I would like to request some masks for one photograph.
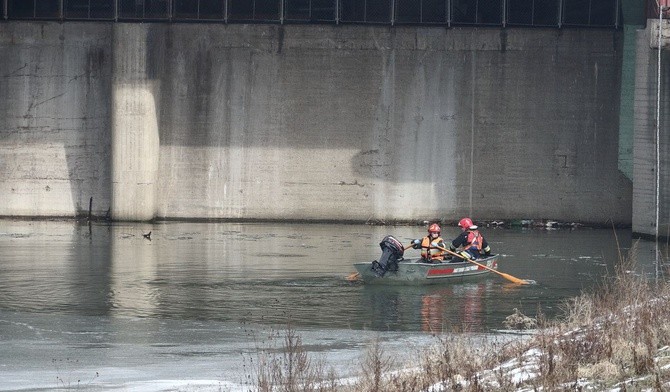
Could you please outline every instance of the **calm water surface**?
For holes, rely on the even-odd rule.
[[[487,334],[503,328],[502,321],[516,309],[534,317],[539,309],[550,317],[557,314],[562,301],[596,285],[612,270],[618,259],[618,249],[625,251],[631,246],[630,231],[596,230],[482,229],[495,252],[502,255],[498,269],[513,276],[538,282],[532,286],[517,286],[497,275],[429,287],[382,287],[349,282],[344,278],[354,271],[351,263],[376,259],[381,253],[378,242],[389,233],[406,243],[425,234],[422,227],[386,227],[355,225],[204,223],[110,224],[79,225],[69,221],[5,221],[0,221],[0,356],[0,389],[50,389],[64,373],[87,379],[95,388],[131,390],[172,390],[185,383],[187,389],[230,388],[244,384],[246,357],[268,342],[264,337],[289,325],[298,330],[311,351],[320,353],[343,373],[356,373],[349,367],[371,339],[382,339],[390,352],[408,352],[407,347],[417,347],[430,337],[430,332],[462,328]],[[653,271],[653,243],[638,243],[638,256],[643,272]],[[456,227],[444,228],[443,236],[448,239],[459,234]],[[142,236],[151,230],[151,241]],[[416,250],[408,250],[405,256],[413,256]]]

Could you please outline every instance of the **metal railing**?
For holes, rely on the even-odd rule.
[[[251,23],[328,23],[332,24],[351,23],[393,25],[484,26],[562,27],[567,26],[617,28],[621,26],[621,0],[0,0],[3,20],[40,20],[77,21],[86,20],[119,21]]]

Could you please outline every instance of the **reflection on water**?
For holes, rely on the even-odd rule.
[[[469,330],[477,330],[491,312],[486,306],[492,296],[490,291],[500,287],[491,279],[484,278],[477,282],[448,284],[435,286],[414,287],[392,286],[386,287],[377,285],[365,287],[362,298],[363,306],[369,309],[371,327],[375,329],[393,329],[400,325],[418,325],[423,332],[439,332],[465,328]]]
[[[503,320],[517,308],[532,317],[540,307],[547,315],[555,315],[561,301],[597,284],[612,268],[618,257],[617,238],[610,230],[539,230],[483,229],[494,251],[501,254],[499,270],[520,278],[536,280],[538,285],[517,286],[495,275],[436,286],[416,287],[369,286],[344,280],[355,262],[373,260],[380,255],[379,240],[389,233],[405,242],[423,234],[422,227],[382,227],[354,225],[201,223],[112,224],[78,225],[72,222],[0,221],[0,310],[113,317],[227,321],[263,324],[285,324],[289,319],[300,327],[360,329],[387,331],[440,331],[453,329],[486,330],[501,328]],[[639,252],[640,262],[647,266],[654,258],[644,243]],[[618,241],[624,251],[631,245],[630,232],[618,232]],[[459,234],[457,228],[444,228],[446,238]],[[152,230],[151,241],[141,235]]]
[[[481,331],[484,339],[517,309],[532,317],[540,309],[551,317],[563,300],[591,287],[612,271],[618,255],[615,233],[605,230],[483,230],[495,252],[501,254],[499,270],[517,277],[537,281],[538,285],[517,286],[496,275],[424,287],[370,286],[345,280],[353,270],[353,262],[371,261],[380,256],[379,241],[390,233],[405,243],[424,234],[422,227],[382,227],[347,225],[198,223],[110,224],[78,225],[72,222],[0,221],[0,372],[3,390],[50,390],[63,387],[54,380],[94,380],[91,386],[100,390],[130,390],[146,392],[181,390],[249,390],[249,369],[240,354],[253,358],[264,340],[291,325],[299,334],[311,358],[324,361],[343,377],[359,376],[361,359],[372,341],[380,341],[387,355],[402,362],[414,359],[422,348],[436,341],[430,332],[457,330]],[[655,255],[650,243],[642,243],[637,252],[640,272],[653,273]],[[630,233],[617,233],[623,251],[630,246]],[[458,235],[458,229],[445,227],[442,235],[447,238]],[[71,369],[54,369],[54,364],[70,364]],[[415,256],[416,250],[408,250],[405,257]],[[142,236],[151,230],[151,241]]]

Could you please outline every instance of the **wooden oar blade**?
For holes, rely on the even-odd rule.
[[[503,273],[487,266],[476,262],[460,254],[447,249],[445,248],[439,247],[437,248],[444,251],[447,253],[460,258],[497,274],[515,283],[520,284],[531,284],[531,282],[521,279],[515,277],[505,273]]]
[[[360,279],[360,275],[358,272],[354,272],[346,277],[346,280],[349,281],[356,281]]]
[[[517,278],[508,274],[504,273],[498,271],[499,274],[505,278],[515,283],[520,284],[529,284],[531,283],[523,279]]]

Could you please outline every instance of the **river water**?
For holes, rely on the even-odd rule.
[[[515,277],[532,280],[537,284],[518,286],[497,275],[429,287],[368,286],[347,281],[354,262],[369,261],[380,257],[379,241],[389,233],[405,243],[424,235],[423,227],[314,224],[187,223],[181,222],[150,223],[80,224],[70,221],[0,221],[0,390],[49,390],[57,387],[131,391],[192,390],[242,390],[249,385],[255,356],[259,351],[280,346],[282,330],[296,330],[308,352],[343,376],[356,376],[360,361],[371,341],[380,341],[384,350],[398,360],[407,359],[433,340],[433,332],[465,330],[484,335],[499,334],[505,318],[517,309],[532,317],[539,311],[551,318],[559,314],[562,302],[586,289],[592,289],[613,271],[620,251],[625,253],[632,245],[630,230],[561,229],[557,230],[482,228],[494,252],[501,254],[499,270]],[[654,273],[654,243],[637,242],[639,272]],[[456,237],[458,228],[446,227],[442,233],[445,238]],[[414,256],[415,250],[407,250],[406,257]],[[151,240],[142,236],[151,231]]]

